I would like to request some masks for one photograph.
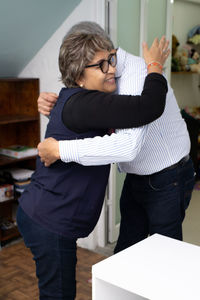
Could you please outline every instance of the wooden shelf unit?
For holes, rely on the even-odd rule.
[[[199,74],[200,75],[198,72],[188,71],[172,71],[173,74],[189,74],[187,75],[191,74],[189,75],[194,74]]]
[[[26,145],[32,147],[36,147],[40,140],[40,121],[37,105],[37,100],[39,93],[39,79],[35,78],[0,78],[0,147],[5,147],[13,145]],[[2,155],[0,155],[0,170],[12,167],[34,169],[35,167],[35,156],[17,159]],[[4,218],[8,220],[13,220],[13,205],[17,203],[17,199],[15,198],[0,203],[0,218]],[[16,226],[5,231],[0,228],[0,243],[20,235]]]

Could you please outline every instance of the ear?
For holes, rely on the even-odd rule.
[[[84,79],[82,75],[76,82],[78,86],[82,87],[80,88],[84,87]]]

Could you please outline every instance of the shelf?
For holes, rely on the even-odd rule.
[[[36,80],[39,84],[39,79],[35,78],[18,77],[17,77],[1,77],[0,80],[1,82],[10,83],[8,82],[12,83],[16,83],[14,82],[19,83],[23,82],[27,83],[25,82],[31,82],[31,84],[34,80],[36,83]]]
[[[15,237],[21,236],[20,235],[20,234],[18,230],[17,226],[14,227],[6,230],[1,230],[1,242],[4,241],[6,241]]]
[[[31,147],[36,148],[40,140],[40,117],[37,106],[37,101],[39,94],[39,79],[35,78],[0,78],[0,147],[5,148],[14,145],[25,145]],[[23,168],[33,170],[35,169],[37,155],[34,155],[22,158],[15,158],[0,154],[0,170],[11,168]],[[2,202],[0,202],[0,214],[1,218],[12,221],[14,218],[15,211],[18,205],[18,195],[15,193],[13,198]],[[7,230],[0,227],[0,249],[1,247],[1,242],[6,241],[20,235],[16,225]]]
[[[4,116],[1,116],[0,119],[0,125],[16,123],[35,121],[38,121],[38,116],[34,116],[20,115],[8,115]]]
[[[18,159],[2,155],[0,155],[0,166],[4,166],[13,164],[19,162],[27,160],[36,159],[37,156],[31,156],[23,158]]]
[[[172,71],[171,74],[190,74],[191,75],[196,74],[200,75],[198,72],[186,71],[176,71],[178,72]]]
[[[12,202],[16,202],[18,200],[14,198],[11,199],[9,199],[4,201],[0,201],[0,205],[5,205]]]

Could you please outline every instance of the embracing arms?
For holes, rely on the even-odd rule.
[[[104,94],[106,101],[103,100],[103,97],[99,97],[99,92],[95,91],[85,91],[85,102],[80,102],[78,98],[72,99],[63,111],[63,120],[70,129],[79,132],[84,131],[89,129],[110,127],[114,128],[135,127],[145,124],[160,116],[165,106],[157,106],[157,101],[165,101],[167,89],[167,84],[165,78],[159,74],[154,74],[149,75],[145,81],[144,90],[142,96],[126,96],[110,95]],[[122,131],[107,137],[90,139],[75,141],[61,141],[59,150],[58,142],[53,139],[46,140],[38,145],[39,153],[46,166],[61,157],[63,161],[76,161],[83,164],[101,164],[106,163],[132,160],[137,154],[144,140],[144,136],[147,129],[138,128],[139,134],[133,129]],[[132,149],[127,156],[126,149]],[[70,108],[73,115],[70,120]],[[160,113],[155,117],[159,109],[161,109]],[[65,119],[66,114],[69,118]],[[91,105],[84,105],[88,103]],[[119,155],[119,150],[121,151]]]

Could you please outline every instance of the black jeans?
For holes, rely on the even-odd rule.
[[[195,181],[195,177],[193,165],[190,158],[188,161],[173,168],[168,170],[164,170],[155,174],[142,176],[131,174],[127,174],[124,184],[120,201],[121,218],[120,231],[119,237],[114,252],[116,253],[142,240],[148,236],[157,233],[180,240],[182,240],[182,225],[185,215],[185,211],[189,204]]]
[[[40,300],[74,300],[76,295],[76,287],[75,272],[77,259],[76,256],[76,240],[71,240],[51,232],[43,228],[26,215],[20,206],[19,206],[17,214],[17,221],[18,227],[24,239],[25,244],[31,251],[36,264],[36,272],[40,294]]]

